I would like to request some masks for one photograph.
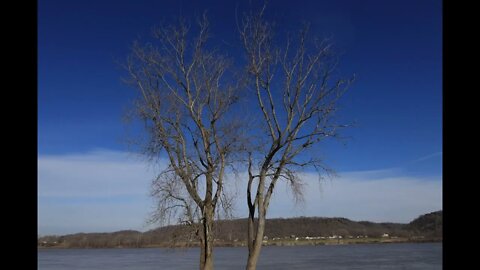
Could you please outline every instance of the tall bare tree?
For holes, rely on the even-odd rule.
[[[237,129],[233,120],[226,119],[232,106],[237,100],[237,87],[231,83],[228,71],[231,64],[227,58],[207,45],[209,37],[209,26],[205,15],[198,22],[198,31],[195,35],[185,21],[169,26],[154,29],[154,42],[143,45],[135,42],[125,66],[129,74],[129,83],[139,90],[140,96],[136,103],[135,110],[137,116],[142,119],[148,132],[147,140],[143,144],[144,153],[151,158],[165,157],[168,165],[152,183],[152,195],[157,198],[158,206],[153,219],[160,220],[176,217],[181,223],[199,227],[195,232],[200,242],[201,253],[200,258],[200,269],[213,269],[213,226],[216,212],[223,206],[228,209],[229,201],[224,192],[226,170],[234,151],[237,139],[234,133]]]
[[[239,28],[241,38],[246,56],[250,90],[254,94],[262,119],[265,141],[259,149],[252,148],[249,152],[247,198],[249,214],[248,223],[248,247],[249,253],[246,269],[256,269],[264,234],[266,217],[272,195],[279,180],[288,181],[298,199],[302,197],[302,182],[299,176],[299,169],[311,166],[322,172],[329,172],[329,170],[316,155],[308,155],[308,149],[324,139],[338,136],[338,128],[346,126],[336,123],[334,116],[338,101],[353,79],[344,80],[334,77],[334,72],[337,61],[333,55],[330,44],[326,41],[313,40],[312,45],[308,41],[308,26],[301,30],[295,39],[288,37],[283,48],[275,47],[272,26],[264,18],[265,5],[260,12],[244,16]]]

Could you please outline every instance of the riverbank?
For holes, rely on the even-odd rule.
[[[324,245],[379,243],[438,242],[442,240],[442,212],[438,211],[421,216],[408,224],[394,223],[378,223],[366,221],[354,221],[344,218],[303,217],[282,219],[283,218],[267,219],[265,235],[262,245],[269,246]],[[74,248],[123,248],[164,247],[188,247],[199,246],[194,236],[197,226],[170,225],[143,232],[132,230],[125,230],[113,232],[97,233],[79,233],[64,235],[55,235],[39,237],[37,242],[39,247]],[[215,222],[214,230],[215,246],[222,247],[228,247],[245,246],[247,226],[246,219],[236,219],[232,220],[219,220]]]
[[[421,238],[423,237],[411,238],[396,237],[388,238],[370,238],[354,238],[320,239],[287,239],[263,240],[263,246],[305,246],[328,245],[344,245],[367,244],[378,244],[401,243],[421,243],[442,242],[442,239],[436,238]],[[124,246],[120,245],[112,247],[93,247],[89,246],[85,247],[90,249],[95,248],[179,248],[198,247],[198,244],[193,242],[174,242],[170,243],[166,243],[150,245],[128,246]],[[214,246],[217,247],[242,247],[246,246],[246,241],[215,241]],[[57,245],[53,244],[48,246],[38,246],[38,249],[50,249],[54,248],[59,249],[66,249],[73,248],[77,249],[79,247],[68,247],[61,244]]]

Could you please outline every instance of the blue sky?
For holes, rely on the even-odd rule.
[[[149,174],[141,169],[136,158],[125,158],[127,130],[122,118],[136,92],[121,83],[121,77],[125,75],[116,63],[125,59],[133,40],[147,38],[152,26],[170,21],[180,14],[190,19],[207,9],[215,40],[228,50],[233,58],[240,58],[235,23],[235,10],[237,5],[240,13],[247,8],[249,1],[196,1],[62,1],[40,0],[38,7],[38,140],[39,174],[39,233],[58,233],[79,231],[112,230],[123,220],[125,226],[140,229],[145,213],[151,205],[147,195]],[[299,1],[293,5],[291,1],[271,1],[267,16],[278,24],[279,32],[293,30],[303,21],[310,22],[312,35],[331,38],[341,56],[339,72],[347,76],[353,73],[357,74],[357,80],[342,101],[339,116],[346,121],[354,121],[357,127],[345,130],[346,144],[331,141],[319,148],[327,163],[347,178],[337,181],[337,190],[347,181],[367,182],[374,178],[370,173],[367,180],[358,176],[365,172],[382,172],[381,179],[410,183],[413,191],[436,185],[430,202],[419,202],[416,210],[407,210],[396,219],[388,214],[377,216],[371,213],[382,212],[370,205],[364,216],[337,208],[325,209],[320,206],[314,209],[315,203],[306,204],[304,210],[271,210],[273,216],[292,216],[304,214],[324,216],[328,215],[405,222],[424,211],[441,209],[442,142],[442,12],[441,1]],[[108,168],[113,170],[127,162],[132,167],[132,179],[111,183],[104,179],[118,177],[115,173],[97,167],[97,173],[71,178],[72,172],[99,158],[114,165]],[[102,209],[106,206],[101,224],[93,221],[75,228],[66,221],[65,214],[73,224],[83,224],[78,220],[86,220],[90,209]],[[400,201],[391,202],[391,209],[402,209]],[[131,185],[136,185],[135,193],[122,193],[117,190],[132,190]],[[73,156],[89,162],[67,161]],[[118,209],[118,216],[107,217],[105,213],[114,213]],[[73,162],[70,172],[64,162]],[[75,186],[77,182],[90,183],[86,186]],[[237,216],[245,216],[240,209]],[[105,190],[97,194],[93,190]],[[77,189],[68,190],[69,185]],[[316,200],[312,193],[311,202]]]

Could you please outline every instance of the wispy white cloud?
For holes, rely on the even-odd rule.
[[[110,231],[124,229],[146,230],[145,221],[154,206],[152,201],[148,196],[150,182],[157,171],[138,157],[123,152],[96,150],[88,153],[67,155],[39,155],[38,160],[38,225],[40,234],[55,233],[59,234],[83,231]],[[419,215],[442,208],[442,186],[440,178],[406,177],[397,169],[381,170],[339,173],[337,178],[323,181],[319,184],[317,175],[313,173],[306,173],[301,176],[305,183],[305,204],[295,206],[292,202],[292,195],[285,183],[279,183],[274,194],[267,217],[318,216],[341,216],[356,220],[408,222]],[[240,177],[228,188],[232,194],[236,194],[236,217],[246,217],[244,178]]]
[[[40,234],[55,234],[72,233],[82,231],[90,232],[95,231],[110,231],[124,229],[133,229],[142,230],[147,228],[145,222],[152,207],[152,202],[148,196],[150,183],[154,176],[156,170],[137,156],[122,152],[103,150],[99,149],[88,153],[63,155],[39,155],[38,160],[38,229]]]
[[[295,199],[287,183],[279,182],[276,187],[268,212],[268,217],[322,216],[327,217],[344,217],[354,220],[365,220],[379,222],[394,222],[407,223],[422,214],[442,209],[442,176],[418,177],[407,176],[401,169],[395,168],[388,169],[338,173],[337,177],[320,180],[317,173],[305,173],[301,175],[304,186],[304,199],[300,204],[295,204]],[[237,185],[236,194],[238,198],[236,206],[238,216],[242,217],[246,216],[247,211],[243,201],[246,196],[245,181],[241,178]]]
[[[39,156],[38,161],[38,195],[41,197],[45,196],[54,197],[102,197],[120,195],[146,195],[148,184],[154,174],[154,169],[143,161],[138,157],[128,153],[102,150],[97,150],[84,154],[56,155],[51,155]]]
[[[419,158],[412,161],[412,163],[420,162],[423,161],[436,157],[442,156],[442,151],[438,151],[440,152],[436,152]]]
[[[305,194],[305,204],[297,207],[291,205],[287,206],[292,197],[287,191],[287,185],[279,186],[270,211],[271,216],[281,216],[286,210],[290,210],[291,216],[317,216],[344,217],[356,220],[366,220],[378,222],[408,222],[420,215],[425,213],[442,209],[442,188],[441,179],[405,177],[394,175],[373,178],[340,174],[338,178],[319,183],[315,175],[307,174],[303,178],[306,183]],[[283,205],[286,209],[279,208]]]
[[[152,228],[145,221],[152,206],[150,200],[145,196],[123,202],[118,200],[113,201],[91,202],[77,202],[73,203],[65,202],[52,202],[40,199],[38,207],[38,233],[42,235],[61,234],[66,234],[82,232],[105,232],[131,229],[143,231]]]

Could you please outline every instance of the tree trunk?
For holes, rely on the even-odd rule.
[[[247,243],[249,254],[253,251],[253,246],[255,242],[255,230],[254,217],[250,214],[249,213],[248,224],[248,228]]]
[[[206,269],[205,268],[205,240],[203,234],[203,228],[202,230],[202,234],[200,242],[200,270]]]
[[[262,247],[262,243],[264,234],[265,224],[265,216],[264,215],[260,216],[259,215],[258,223],[256,227],[256,233],[251,235],[253,236],[254,234],[254,238],[252,242],[250,238],[249,240],[248,238],[249,244],[249,252],[246,269],[249,270],[255,270],[256,268],[260,253]],[[249,232],[249,238],[251,234]]]
[[[205,207],[204,220],[202,226],[202,232],[200,250],[201,248],[200,257],[200,270],[213,270],[213,234],[212,236],[213,228],[213,209],[210,207]]]
[[[262,245],[263,238],[265,226],[266,213],[266,209],[264,203],[264,188],[265,174],[266,170],[262,170],[259,181],[258,190],[256,196],[258,200],[257,208],[258,212],[258,221],[255,225],[253,217],[249,219],[249,230],[248,234],[249,240],[249,252],[246,269],[249,270],[255,270],[260,253]],[[254,212],[251,208],[249,216],[253,216]],[[250,230],[252,226],[255,230]]]

